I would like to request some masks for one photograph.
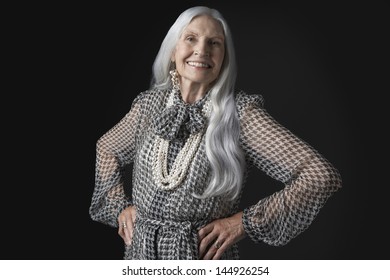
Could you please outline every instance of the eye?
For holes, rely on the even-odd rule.
[[[187,42],[188,40],[190,42],[194,41],[195,38],[192,36],[188,36],[185,38]]]
[[[213,40],[209,42],[210,46],[215,47],[220,47],[221,46],[221,42],[218,40]]]

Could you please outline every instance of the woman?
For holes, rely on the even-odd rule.
[[[271,245],[284,245],[308,227],[328,198],[341,187],[340,174],[328,161],[313,148],[276,122],[264,109],[262,96],[249,94],[235,89],[236,69],[235,53],[230,30],[225,20],[217,10],[199,6],[186,10],[179,16],[166,35],[153,65],[153,77],[150,88],[136,97],[129,111],[120,122],[102,136],[97,142],[96,183],[90,208],[91,219],[118,228],[118,233],[126,243],[124,259],[239,259],[238,242],[247,236],[255,242],[264,242]],[[240,211],[239,205],[247,170],[251,166],[255,166],[276,180],[285,184],[284,188]],[[127,198],[123,186],[124,166],[133,163],[132,196]]]

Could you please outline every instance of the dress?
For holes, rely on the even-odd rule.
[[[197,232],[201,227],[215,219],[230,216],[243,209],[243,224],[247,236],[255,242],[262,242],[276,246],[284,245],[306,229],[314,219],[328,198],[341,187],[341,178],[338,170],[313,148],[278,123],[268,114],[263,105],[263,97],[258,94],[248,94],[242,91],[237,91],[235,96],[238,115],[240,120],[240,142],[245,155],[248,168],[252,166],[261,170],[276,180],[284,184],[284,188],[267,197],[259,198],[258,203],[239,210],[240,195],[232,202],[222,196],[205,199],[194,198],[193,193],[201,194],[210,178],[210,167],[205,150],[204,132],[187,174],[180,186],[172,190],[164,190],[157,186],[152,172],[155,159],[154,145],[158,130],[168,129],[172,134],[167,156],[168,170],[172,167],[173,161],[183,146],[190,132],[182,127],[173,128],[175,124],[160,117],[167,114],[167,103],[171,90],[154,90],[143,91],[134,100],[130,110],[120,121],[97,141],[96,150],[96,167],[95,186],[90,207],[90,215],[93,220],[118,228],[117,216],[128,205],[136,205],[137,214],[132,245],[125,246],[124,259],[198,259],[198,241]],[[127,197],[123,187],[123,177],[124,167],[132,162],[133,166],[131,197]],[[202,108],[205,97],[193,104],[185,104],[178,94],[173,101],[180,108]],[[239,259],[238,243],[223,253],[222,259]],[[180,113],[171,107],[172,115],[180,118]]]

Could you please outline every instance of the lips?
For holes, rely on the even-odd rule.
[[[207,63],[192,61],[188,61],[187,64],[194,67],[210,68],[211,68],[211,65],[207,64]]]

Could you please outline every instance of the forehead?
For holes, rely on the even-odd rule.
[[[224,33],[222,25],[219,21],[207,15],[199,15],[201,16],[194,17],[188,25],[184,30],[183,33],[190,32],[215,37],[224,37]]]

